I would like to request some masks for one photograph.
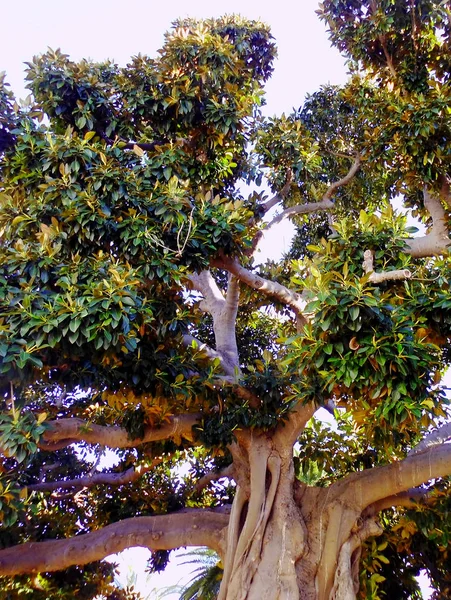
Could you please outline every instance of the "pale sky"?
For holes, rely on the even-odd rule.
[[[14,91],[21,96],[26,94],[23,88],[23,63],[50,47],[54,49],[59,48],[73,59],[88,58],[95,60],[113,59],[120,64],[125,65],[130,57],[139,53],[154,56],[157,49],[161,47],[164,33],[178,16],[211,17],[238,12],[245,17],[262,20],[270,25],[280,53],[272,80],[267,85],[268,112],[278,114],[299,107],[306,92],[314,92],[323,83],[341,83],[346,71],[339,53],[330,47],[324,27],[315,14],[318,0],[281,0],[264,3],[253,0],[184,0],[155,1],[151,0],[130,0],[126,3],[118,0],[78,0],[72,3],[65,0],[23,0],[17,5],[13,2],[4,0],[1,9],[2,34],[0,38],[0,71],[5,71]]]
[[[205,18],[237,13],[252,19],[261,19],[270,25],[278,47],[278,55],[273,76],[267,85],[267,101],[266,114],[279,114],[299,107],[307,93],[312,93],[325,83],[340,84],[347,78],[344,62],[336,50],[330,47],[325,27],[315,14],[319,0],[279,0],[268,2],[252,0],[169,0],[165,2],[150,0],[79,0],[75,2],[64,0],[23,0],[19,3],[3,0],[0,11],[2,27],[0,39],[0,71],[7,71],[7,80],[18,97],[25,97],[27,93],[23,86],[23,64],[35,55],[46,51],[47,47],[60,49],[74,60],[85,58],[96,60],[112,59],[124,66],[130,57],[139,53],[155,56],[156,50],[162,46],[164,33],[176,18],[187,16]],[[186,569],[173,567],[167,570],[163,581],[158,578],[146,590],[175,583]],[[126,562],[141,573],[145,563],[144,551],[134,551]],[[273,232],[274,240],[268,238],[268,247],[283,246],[283,232]],[[145,592],[144,578],[141,574],[138,587]]]

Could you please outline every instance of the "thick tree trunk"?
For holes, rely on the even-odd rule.
[[[278,448],[271,439],[259,436],[248,439],[239,458],[235,454],[235,462],[241,461],[242,467],[228,529],[227,550],[224,560],[224,576],[218,600],[354,600],[358,589],[358,568],[361,544],[367,537],[381,533],[373,518],[364,519],[360,510],[345,500],[336,489],[301,486],[295,481],[291,448]]]

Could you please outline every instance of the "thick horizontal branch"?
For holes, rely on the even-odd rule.
[[[386,466],[369,469],[359,473],[355,473],[334,484],[338,491],[343,486],[347,487],[344,493],[348,498],[350,502],[354,502],[363,510],[371,504],[401,493],[434,479],[451,475],[451,444],[443,444],[417,454],[409,456],[402,461],[398,461]]]
[[[144,443],[182,437],[192,439],[192,428],[200,418],[200,414],[193,413],[170,417],[167,422],[158,427],[146,427],[142,438],[131,439],[126,429],[116,426],[104,426],[93,424],[78,418],[65,418],[48,422],[49,427],[44,434],[42,441],[39,445],[41,449],[50,451],[62,448],[76,442],[84,442],[92,444],[100,444],[112,448],[125,448],[138,446]]]
[[[117,553],[131,547],[143,547],[152,550],[167,550],[189,545],[200,546],[207,546],[222,554],[223,530],[227,526],[229,517],[224,513],[205,510],[193,510],[165,515],[131,518],[106,526],[100,530],[66,539],[27,543],[0,550],[0,576],[9,576],[26,573],[49,572],[65,569],[74,565],[82,565],[102,559],[111,554]]]

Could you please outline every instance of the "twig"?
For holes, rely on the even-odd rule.
[[[234,472],[234,465],[232,464],[227,467],[219,471],[212,471],[203,476],[195,485],[195,491],[199,493],[213,481],[216,481],[223,478],[233,478]]]

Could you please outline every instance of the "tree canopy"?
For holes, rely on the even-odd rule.
[[[0,556],[1,598],[68,598],[134,600],[136,592],[117,589],[105,556],[136,545],[152,549],[149,570],[164,570],[171,550],[186,545],[207,546],[219,553],[223,570],[219,600],[330,600],[422,598],[415,576],[425,569],[438,600],[451,597],[450,517],[451,425],[447,388],[442,379],[451,362],[450,228],[451,188],[451,8],[440,0],[324,0],[317,11],[328,27],[331,42],[348,58],[350,80],[342,87],[326,85],[303,101],[291,115],[263,117],[264,85],[272,73],[277,48],[267,25],[235,16],[206,20],[182,19],[174,22],[156,59],[138,54],[124,68],[112,62],[73,61],[60,50],[50,50],[27,63],[28,101],[17,103],[3,76],[0,80]],[[265,231],[290,218],[296,230],[290,249],[279,261],[258,262],[258,248]],[[314,416],[322,406],[335,416],[331,425]],[[418,221],[419,232],[395,206],[402,205]]]

